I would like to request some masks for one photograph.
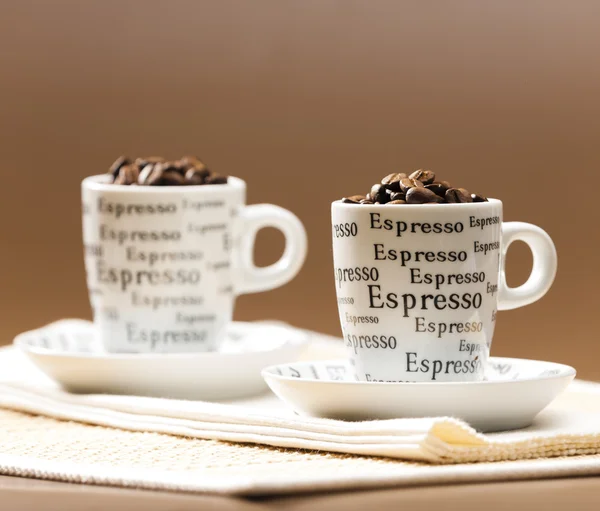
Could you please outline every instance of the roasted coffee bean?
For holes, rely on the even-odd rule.
[[[389,196],[387,195],[386,190],[384,186],[380,184],[374,184],[372,187],[369,195],[371,200],[376,203],[384,203],[389,201]]]
[[[148,181],[154,169],[154,164],[147,164],[140,172],[138,178],[138,184],[141,185],[148,185]]]
[[[417,180],[423,183],[424,185],[433,183],[435,179],[435,173],[429,170],[419,169],[410,174],[408,178]]]
[[[185,179],[183,175],[177,170],[172,168],[173,167],[169,167],[163,171],[162,179],[161,181],[161,185],[166,186],[180,186],[185,184]]]
[[[401,191],[406,193],[409,189],[416,187],[420,188],[424,188],[424,187],[423,183],[417,180],[409,178],[404,178],[400,181],[400,185]]]
[[[431,184],[426,185],[425,188],[428,189],[432,191],[444,199],[446,191],[450,188],[450,184],[444,181],[445,182],[435,182]]]
[[[211,184],[215,185],[220,184],[225,184],[229,181],[228,180],[227,176],[224,176],[213,174],[206,179],[205,183],[207,184]]]
[[[195,168],[191,168],[186,171],[185,176],[186,183],[190,185],[200,185],[205,184],[205,180],[212,173],[206,168],[201,169]]]
[[[380,194],[377,198],[377,199],[376,203],[385,204],[391,201],[391,196],[387,193],[384,191],[385,192],[381,193]]]
[[[348,197],[342,200],[343,203],[352,204],[357,204],[361,202],[361,201],[365,199],[365,197],[361,195],[356,195]]]
[[[183,156],[180,161],[183,166],[187,169],[192,168],[197,168],[199,169],[206,168],[206,165],[196,157],[194,156]]]
[[[134,162],[135,165],[140,169],[142,169],[151,163],[154,164],[158,163],[162,163],[166,160],[164,158],[157,156],[152,156],[148,157],[143,157],[137,158]]]
[[[162,185],[163,175],[164,173],[162,164],[158,163],[159,164],[154,164],[152,170],[148,176],[145,181],[145,185],[152,186],[158,186]]]
[[[386,185],[388,185],[393,182],[398,182],[402,179],[407,177],[408,176],[404,173],[391,173],[383,178],[381,181],[381,184]]]
[[[168,164],[167,168],[164,170],[168,171],[172,170],[177,172],[181,175],[184,176],[188,168],[181,160],[179,160]]]
[[[377,196],[379,194],[380,190],[384,190],[385,188],[380,184],[374,184],[371,188],[371,189],[368,195],[373,198]]]
[[[473,201],[470,193],[466,189],[462,188],[451,188],[446,191],[445,198],[448,203],[469,203]]]
[[[489,200],[483,196],[472,194],[463,188],[452,187],[448,181],[435,180],[435,173],[429,170],[420,169],[411,173],[408,177],[402,173],[393,173],[386,176],[378,183],[372,186],[370,192],[365,197],[358,201],[359,204],[420,204],[465,203],[472,202],[485,202]],[[343,199],[344,202],[356,203],[355,196]]]
[[[137,184],[139,173],[138,169],[132,165],[125,165],[120,168],[117,178],[114,180],[114,184],[128,185]]]
[[[113,176],[113,183],[124,185],[163,186],[199,185],[210,184],[224,184],[228,182],[228,177],[219,175],[209,170],[204,163],[194,156],[186,156],[174,161],[165,161],[163,157],[156,156],[136,158],[133,163],[126,156],[121,156],[111,165],[110,172]]]
[[[410,204],[421,204],[433,202],[437,202],[438,203],[444,200],[432,191],[425,188],[413,187],[407,191],[406,196],[406,202]]]
[[[385,186],[387,189],[398,192],[400,191],[400,183],[401,179],[407,178],[407,175],[403,173],[392,173],[382,179],[381,184]]]
[[[129,159],[125,156],[120,156],[111,166],[109,170],[109,174],[113,175],[113,179],[116,179],[119,174],[120,169],[125,165],[129,165],[131,163]]]

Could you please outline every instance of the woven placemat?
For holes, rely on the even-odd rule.
[[[359,488],[457,482],[536,478],[600,473],[600,456],[584,456],[522,461],[440,466],[387,459],[295,450],[188,438],[152,433],[133,432],[79,423],[63,421],[6,410],[0,410],[0,437],[1,441],[0,470],[1,474],[92,484],[179,491],[250,495],[261,495],[350,488]]]

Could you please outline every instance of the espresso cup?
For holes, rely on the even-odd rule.
[[[233,314],[235,297],[241,294],[265,291],[285,284],[297,274],[305,259],[307,248],[306,233],[300,220],[290,212],[278,206],[265,204],[245,206],[246,185],[241,179],[230,177],[226,185],[145,187],[108,184],[111,177],[102,175],[86,178],[82,183],[85,262],[90,300],[100,341],[106,351],[134,353],[161,352],[192,352],[217,350]],[[264,227],[275,227],[283,232],[286,243],[283,256],[272,266],[257,268],[253,262],[253,249],[257,231]]]
[[[498,310],[514,309],[536,301],[548,291],[555,277],[557,260],[554,244],[546,232],[531,224],[519,222],[502,222],[502,203],[498,199],[480,203],[421,205],[359,205],[334,202],[332,208],[334,272],[339,313],[346,349],[357,379],[361,381],[428,382],[482,381],[489,354]],[[533,268],[527,281],[518,288],[507,287],[504,271],[505,255],[510,244],[516,239],[528,244],[533,254]]]

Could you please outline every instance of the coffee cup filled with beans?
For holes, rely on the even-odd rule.
[[[302,267],[307,251],[306,233],[300,220],[291,212],[272,204],[246,205],[246,182],[238,177],[217,174],[196,157],[188,156],[170,161],[160,157],[129,158],[121,156],[113,164],[108,173],[86,177],[82,183],[83,237],[87,282],[98,342],[108,353],[171,353],[219,351],[228,337],[236,299],[241,294],[262,292],[282,286],[292,279]],[[266,226],[281,231],[285,239],[285,247],[280,259],[270,266],[257,268],[253,262],[253,251],[257,232]]]
[[[419,169],[409,174],[395,173],[386,176],[365,195],[353,195],[333,202],[331,207],[334,277],[341,328],[350,365],[357,380],[371,382],[441,382],[482,381],[485,377],[498,311],[518,308],[540,299],[550,288],[556,272],[556,250],[550,237],[539,227],[522,222],[503,222],[503,206],[500,200],[479,195],[441,180],[432,171]],[[516,288],[508,287],[505,276],[505,255],[510,244],[517,240],[525,241],[531,249],[535,263],[527,282]]]
[[[348,204],[384,204],[388,205],[419,204],[454,204],[478,202],[488,202],[487,198],[477,194],[471,193],[465,188],[452,186],[448,181],[437,180],[435,173],[430,170],[419,169],[408,175],[404,173],[393,173],[386,176],[378,183],[374,184],[366,195],[354,195],[342,198],[342,202]]]
[[[220,175],[208,168],[204,163],[194,156],[185,156],[177,160],[168,161],[161,157],[154,156],[132,159],[121,155],[111,166],[108,172],[112,179],[112,184],[119,185],[168,186],[213,185],[225,184],[229,181],[227,176]]]

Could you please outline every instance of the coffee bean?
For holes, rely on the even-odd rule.
[[[119,174],[120,169],[125,165],[129,165],[131,163],[129,159],[125,156],[120,156],[111,166],[108,173],[112,175],[113,176],[113,180],[116,179]]]
[[[138,169],[132,165],[125,165],[120,168],[117,178],[114,180],[114,184],[128,185],[137,184],[139,173]]]
[[[382,185],[377,183],[372,186],[370,193],[370,197],[373,202],[377,203],[385,203],[389,201],[390,197],[386,192],[386,188]]]
[[[380,190],[384,189],[381,184],[374,184],[371,188],[371,189],[368,195],[373,198],[377,196],[378,195]]]
[[[361,202],[361,201],[365,199],[365,197],[361,195],[356,195],[348,197],[342,200],[343,203],[352,204],[357,204]]]
[[[185,176],[186,183],[189,185],[200,185],[205,184],[205,179],[210,176],[210,171],[206,168],[201,169],[195,168],[191,168],[186,171]]]
[[[388,189],[396,192],[400,191],[400,183],[401,179],[408,177],[405,173],[392,173],[382,179],[381,184],[385,186]]]
[[[200,169],[202,168],[206,168],[206,165],[196,157],[194,156],[185,156],[180,159],[181,164],[187,169],[192,168],[196,168]]]
[[[211,184],[215,185],[222,184],[227,184],[228,180],[228,177],[214,174],[209,176],[206,180],[206,184]]]
[[[161,185],[166,186],[180,186],[185,184],[185,179],[183,175],[177,170],[172,168],[173,167],[169,167],[163,171],[162,179],[161,181]]]
[[[409,190],[406,195],[406,202],[410,204],[421,204],[433,202],[441,202],[444,200],[430,190],[423,188],[414,187]]]
[[[419,169],[410,174],[408,178],[417,180],[423,183],[424,185],[433,183],[435,179],[435,173],[429,170]]]
[[[113,176],[113,183],[124,185],[163,186],[171,186],[217,184],[224,184],[228,183],[228,177],[217,174],[208,169],[204,163],[194,156],[186,156],[174,161],[167,161],[163,158],[158,156],[142,157],[136,158],[133,163],[125,156],[121,156],[110,166],[110,172]]]
[[[149,164],[152,163],[152,164],[161,163],[165,161],[165,159],[161,157],[157,156],[152,156],[148,157],[140,157],[135,159],[134,164],[140,169],[142,169]]]
[[[454,187],[447,181],[436,180],[435,172],[428,170],[420,169],[411,173],[408,177],[402,173],[395,173],[389,174],[382,179],[380,183],[373,185],[369,193],[363,198],[357,201],[354,196],[342,200],[347,203],[372,204],[428,204],[484,202],[489,200],[483,196],[472,194],[463,188]]]
[[[174,171],[178,173],[183,176],[185,173],[187,169],[186,165],[180,160],[173,162],[169,162],[165,167],[165,172]]]
[[[148,181],[154,169],[154,164],[147,164],[140,172],[138,178],[138,184],[141,185],[148,185]]]
[[[406,193],[409,189],[416,187],[420,188],[424,188],[424,185],[419,181],[414,179],[408,178],[403,178],[400,182],[400,187],[402,191]]]
[[[158,186],[162,185],[163,175],[164,173],[162,164],[158,163],[159,164],[154,164],[152,170],[149,174],[145,181],[145,185],[150,186]]]
[[[445,182],[434,182],[434,183],[426,185],[425,188],[430,190],[432,191],[444,199],[446,191],[450,188],[449,183]]]
[[[462,188],[451,188],[446,191],[445,198],[448,203],[468,203],[473,202],[470,193],[466,189]]]

